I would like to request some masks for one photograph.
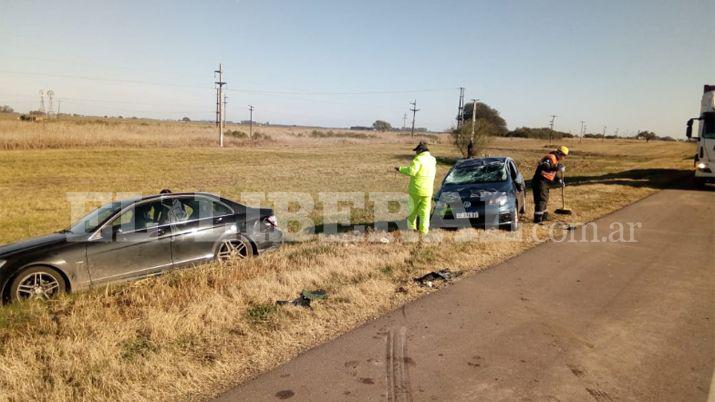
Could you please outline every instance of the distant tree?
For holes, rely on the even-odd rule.
[[[15,111],[10,106],[4,105],[2,106],[0,106],[0,113],[12,113]]]
[[[654,132],[648,131],[640,131],[636,136],[637,139],[643,139],[647,142],[657,139],[658,137]]]
[[[380,120],[376,120],[373,124],[372,126],[375,130],[380,131],[387,131],[392,129],[392,126],[388,122]]]
[[[505,136],[508,132],[506,121],[502,118],[497,110],[481,102],[477,102],[476,107],[476,120],[483,119],[491,123],[497,136]],[[464,119],[465,125],[470,122],[471,122],[473,109],[473,103],[468,103],[464,105]]]
[[[550,128],[539,128],[519,127],[514,130],[509,132],[508,135],[509,137],[530,138],[543,139],[547,139],[551,138],[557,140],[563,138],[571,138],[574,136],[569,133],[554,130],[553,133]]]
[[[192,120],[188,117],[184,117],[180,120],[183,122],[189,122]]]
[[[451,134],[453,143],[462,155],[464,157],[474,156],[477,155],[486,148],[495,135],[500,135],[501,131],[496,125],[487,119],[479,117],[476,121],[473,137],[472,134],[472,124],[471,120],[459,128],[452,130]],[[470,156],[470,147],[472,152]]]

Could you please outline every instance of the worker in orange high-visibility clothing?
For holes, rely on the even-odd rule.
[[[532,189],[533,193],[535,210],[534,215],[534,223],[540,223],[548,219],[547,207],[549,198],[549,188],[552,184],[565,185],[562,178],[562,173],[566,170],[561,162],[569,153],[569,149],[564,146],[559,146],[556,150],[551,152],[541,159],[538,165],[532,180]]]
[[[409,166],[394,168],[399,172],[410,177],[410,181],[408,189],[410,200],[410,213],[407,220],[408,227],[413,230],[417,230],[417,220],[419,217],[419,232],[423,234],[427,234],[429,229],[429,223],[431,208],[431,201],[433,194],[434,181],[436,174],[436,160],[430,153],[425,142],[420,142],[418,146],[413,149],[416,154]]]

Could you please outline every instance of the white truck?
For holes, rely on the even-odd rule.
[[[697,152],[694,159],[694,181],[697,187],[704,187],[706,183],[715,181],[715,85],[704,85],[704,92],[701,103],[701,111],[699,117],[689,119],[687,123],[686,135],[689,139],[692,138],[692,128],[694,120],[699,120],[699,134],[696,138],[698,143]]]

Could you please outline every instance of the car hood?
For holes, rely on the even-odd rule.
[[[30,239],[18,242],[0,246],[0,258],[7,257],[17,253],[29,251],[35,249],[63,243],[67,241],[67,235],[62,233],[56,233],[45,236]]]
[[[439,193],[458,193],[461,199],[470,198],[481,198],[479,199],[487,198],[493,194],[507,193],[509,194],[513,193],[513,187],[509,181],[503,181],[505,182],[490,183],[468,184],[463,185],[449,184],[442,186]]]

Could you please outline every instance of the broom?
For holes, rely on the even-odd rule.
[[[566,215],[570,215],[572,214],[572,210],[565,207],[565,196],[564,192],[565,184],[562,184],[561,188],[562,208],[559,208],[554,211],[557,214]],[[565,175],[564,177],[562,172],[562,181],[565,180]]]

